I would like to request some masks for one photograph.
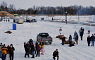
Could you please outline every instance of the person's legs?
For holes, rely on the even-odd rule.
[[[57,60],[59,59],[59,56],[57,56]]]
[[[62,41],[62,45],[64,45],[64,41]]]
[[[55,56],[53,56],[53,59],[55,60]]]

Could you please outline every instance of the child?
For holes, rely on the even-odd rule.
[[[2,60],[5,60],[6,58],[5,53],[3,53],[2,56]]]
[[[45,49],[43,47],[41,50],[41,54],[44,55]]]

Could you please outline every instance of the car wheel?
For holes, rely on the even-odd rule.
[[[51,42],[48,44],[52,44],[52,42]]]

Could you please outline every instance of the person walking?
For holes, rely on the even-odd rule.
[[[26,57],[26,54],[29,58],[29,54],[28,51],[29,53],[29,48],[28,44],[24,43],[25,55],[24,57]]]
[[[78,45],[78,35],[76,33],[75,39],[75,41]]]
[[[72,36],[70,34],[69,39],[69,45],[71,48],[72,44]]]
[[[3,47],[2,42],[0,45],[0,58],[2,58],[2,52],[1,48]]]
[[[14,58],[14,53],[15,47],[14,49],[13,44],[11,44],[10,47],[9,52],[10,60],[13,60]]]
[[[76,30],[74,33],[74,35],[73,39],[75,39],[75,37],[77,34]]]
[[[91,39],[90,35],[88,35],[87,40],[88,46],[90,46],[90,43]]]
[[[91,46],[94,46],[94,42],[95,38],[93,34],[92,34],[91,38],[92,44]]]
[[[55,60],[55,57],[57,57],[57,60],[59,59],[59,53],[57,48],[53,53],[53,59]]]

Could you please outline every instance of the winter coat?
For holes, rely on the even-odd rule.
[[[8,47],[7,54],[9,54],[9,51],[10,47],[8,45],[7,49]]]
[[[62,37],[61,40],[62,38],[62,42],[65,41],[66,37]]]
[[[83,30],[81,30],[80,35],[81,36],[83,36]]]
[[[78,40],[78,35],[76,35],[75,38],[75,40]]]
[[[70,36],[69,39],[70,43],[72,40],[72,36]]]
[[[31,45],[31,51],[35,51],[35,49],[34,45]]]
[[[25,46],[24,44],[25,51],[28,52],[29,51],[29,47],[27,43]]]
[[[38,44],[38,43],[35,43],[35,47],[37,50]]]
[[[91,37],[87,37],[87,41],[90,42],[91,41]]]
[[[59,52],[58,51],[54,51],[53,54],[54,58],[55,57],[59,55]]]
[[[8,54],[14,54],[15,47],[14,49],[14,47],[10,47],[9,51],[10,53]]]
[[[45,46],[44,42],[41,42],[40,44],[42,49],[43,47],[44,49],[44,44]]]
[[[93,36],[91,36],[91,40],[94,41],[95,37]]]
[[[72,39],[75,39],[75,37],[77,34],[76,30],[74,33],[74,38]]]
[[[1,47],[2,53],[3,55],[3,53],[7,54],[7,50],[9,50],[5,47],[3,47],[2,49]]]
[[[0,45],[0,50],[1,52],[2,50],[1,49],[3,46],[4,45]]]
[[[38,45],[36,49],[37,51],[41,50],[41,47]]]

